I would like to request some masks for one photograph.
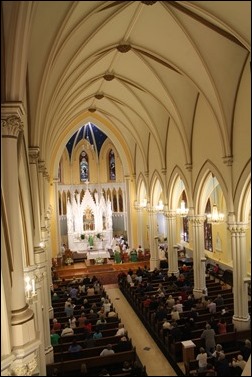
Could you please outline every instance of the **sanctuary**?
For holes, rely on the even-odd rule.
[[[109,248],[111,244],[113,236],[112,221],[112,208],[110,198],[106,199],[102,193],[94,192],[93,197],[88,188],[87,188],[83,196],[76,190],[70,193],[67,200],[67,225],[68,245],[70,250],[80,252],[90,250],[99,250]]]

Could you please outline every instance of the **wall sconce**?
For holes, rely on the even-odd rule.
[[[140,205],[141,208],[146,208],[147,204],[147,199],[145,198],[141,200]]]
[[[177,208],[176,213],[180,216],[182,217],[186,217],[188,214],[189,210],[187,207],[186,209],[185,202],[184,200],[181,200],[181,204],[179,208]]]
[[[35,279],[32,279],[28,276],[26,276],[24,280],[25,280],[25,295],[27,300],[29,304],[32,304],[34,299],[37,296],[35,288]]]
[[[155,206],[155,210],[158,211],[163,211],[164,206],[162,200],[159,200],[158,205]]]
[[[224,222],[224,218],[225,218],[224,214],[219,212],[218,209],[216,202],[217,202],[216,197],[216,189],[214,185],[214,182],[215,178],[213,175],[212,180],[213,186],[213,190],[214,202],[212,208],[212,212],[207,214],[206,213],[207,218],[207,222],[213,224],[218,224]]]

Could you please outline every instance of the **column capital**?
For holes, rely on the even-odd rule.
[[[45,165],[45,161],[43,161],[39,160],[38,163],[38,165],[39,173],[43,173],[43,177],[46,170]]]
[[[40,151],[39,147],[29,147],[28,154],[29,152],[29,160],[30,164],[36,164],[38,161],[39,155],[39,151]]]
[[[233,164],[233,156],[231,155],[229,156],[225,156],[222,158],[225,165],[230,166],[234,165]]]
[[[190,221],[193,226],[202,226],[204,224],[206,217],[205,215],[195,215],[193,216],[188,216],[188,220]]]
[[[169,220],[173,220],[176,219],[176,211],[174,210],[165,210],[164,212],[164,216],[168,218]]]
[[[23,131],[23,118],[25,114],[25,110],[23,106],[22,102],[7,102],[2,104],[1,105],[1,121],[2,137],[13,137],[17,138],[20,131]]]
[[[24,126],[22,120],[21,122],[21,118],[15,115],[12,115],[4,119],[1,119],[1,125],[2,133],[2,137],[17,138],[18,138],[19,133],[23,131]]]
[[[236,223],[228,223],[228,229],[231,233],[232,234],[238,234],[245,233],[248,228],[248,223],[238,222]]]

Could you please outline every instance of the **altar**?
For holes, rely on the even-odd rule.
[[[110,253],[106,251],[100,250],[93,250],[91,251],[87,251],[87,260],[90,260],[90,263],[93,264],[100,264],[107,263],[107,259],[110,257]]]
[[[67,224],[68,246],[71,251],[90,251],[90,249],[100,250],[109,249],[112,241],[113,228],[112,230],[112,215],[111,202],[109,198],[106,199],[102,193],[98,194],[97,192],[91,193],[87,187],[83,196],[82,196],[80,192],[75,191],[70,193],[67,200]]]

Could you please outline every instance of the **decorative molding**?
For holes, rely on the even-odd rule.
[[[5,119],[1,119],[1,125],[2,133],[2,137],[17,138],[20,132],[22,132],[24,127],[23,123],[19,117],[15,115],[11,116],[10,116]]]
[[[223,161],[225,165],[230,166],[234,165],[233,164],[233,156],[225,156],[224,158],[223,156]]]
[[[122,53],[126,53],[131,50],[131,48],[130,44],[120,44],[117,46],[117,50]]]
[[[96,107],[91,107],[87,110],[92,113],[96,112]]]
[[[106,81],[111,81],[115,78],[114,74],[110,73],[106,73],[103,77]]]
[[[43,176],[46,169],[45,166],[45,161],[40,161],[39,159],[38,164],[38,169],[39,173],[43,173]]]
[[[232,235],[239,234],[239,235],[243,233],[245,234],[245,233],[248,228],[248,224],[246,223],[235,223],[231,224],[228,224],[228,229]]]
[[[100,100],[105,97],[104,96],[102,93],[97,93],[97,95],[96,93],[94,97],[97,99]]]
[[[203,226],[206,219],[206,216],[204,215],[197,215],[195,216],[188,216],[188,220],[190,221],[193,226]]]
[[[30,147],[28,152],[29,154],[29,160],[30,164],[36,164],[38,161],[39,155],[39,151],[40,151],[39,147]]]
[[[186,163],[185,165],[186,171],[187,169],[190,173],[192,170],[192,163]]]
[[[145,5],[150,6],[154,5],[157,1],[141,1],[141,3]]]
[[[38,366],[37,357],[37,355],[34,355],[34,356],[30,361],[25,363],[26,362],[18,361],[17,363],[16,359],[11,365],[9,368],[8,373],[9,376],[14,376],[12,375],[21,376],[31,376],[33,375],[35,370]]]
[[[164,211],[164,216],[169,220],[175,220],[176,218],[176,211],[171,210],[168,210]]]

